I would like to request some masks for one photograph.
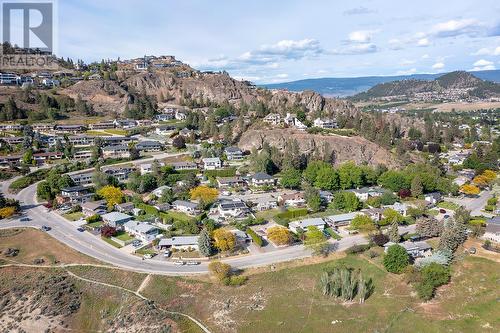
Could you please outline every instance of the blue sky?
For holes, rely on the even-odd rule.
[[[500,2],[496,0],[391,1],[373,0],[358,1],[294,0],[285,1],[195,0],[132,1],[90,0],[80,1],[58,0],[58,55],[89,61],[105,58],[129,58],[153,54],[170,54],[198,69],[226,70],[234,77],[248,79],[257,83],[269,83],[319,77],[344,77],[444,72],[458,69],[469,70],[500,69]]]

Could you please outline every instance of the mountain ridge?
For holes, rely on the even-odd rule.
[[[452,72],[444,72],[446,73],[428,74],[394,75],[395,76],[371,76],[351,77],[329,78],[324,78],[306,79],[287,82],[274,84],[262,84],[258,86],[270,89],[285,89],[297,92],[307,90],[311,90],[328,97],[344,97],[351,96],[371,88],[378,84],[394,81],[409,79],[425,80],[430,81]],[[500,70],[488,70],[484,71],[479,71],[469,72],[481,79],[500,83]]]

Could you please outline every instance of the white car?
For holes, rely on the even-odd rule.
[[[175,260],[174,265],[184,265],[187,264],[183,261],[176,261]]]

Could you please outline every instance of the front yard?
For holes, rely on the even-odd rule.
[[[81,212],[75,212],[71,213],[67,213],[62,215],[64,218],[70,221],[75,221],[79,220],[84,217],[84,214]]]
[[[135,237],[131,235],[124,231],[119,231],[114,237],[120,240],[125,242],[130,241],[135,239]]]

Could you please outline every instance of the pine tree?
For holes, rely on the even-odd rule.
[[[415,176],[412,181],[411,184],[411,192],[413,196],[414,197],[418,197],[423,194],[423,187],[421,178],[419,176]]]
[[[394,220],[389,231],[389,238],[391,242],[395,243],[399,243],[400,239],[400,237],[398,229],[398,224],[397,220]]]
[[[208,231],[204,228],[200,233],[200,235],[198,241],[198,245],[200,253],[204,256],[209,256],[213,254],[213,249],[210,237]]]

